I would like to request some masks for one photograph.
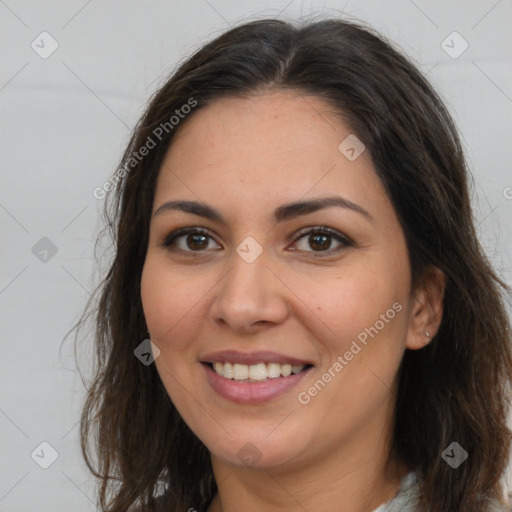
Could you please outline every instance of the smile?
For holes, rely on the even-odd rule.
[[[213,391],[222,398],[240,404],[257,404],[273,400],[284,394],[288,393],[313,371],[315,367],[312,360],[298,358],[293,355],[269,351],[243,352],[236,350],[222,350],[200,355],[199,361],[203,369],[206,380]]]

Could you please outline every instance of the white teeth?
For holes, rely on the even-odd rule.
[[[292,366],[289,364],[283,364],[285,365],[281,365],[281,374],[286,377],[287,376],[291,375],[292,370]]]
[[[233,365],[232,363],[223,363],[225,364],[220,363],[221,373],[218,370],[217,373],[218,373],[226,378],[232,379],[234,378],[234,374]]]
[[[266,378],[267,376],[267,371],[266,366],[263,362],[258,364],[249,366],[249,378],[253,380],[262,380]]]
[[[214,371],[225,378],[243,381],[243,380],[260,381],[277,378],[281,376],[286,377],[292,374],[298,374],[304,369],[306,365],[298,365],[271,363],[260,363],[253,365],[249,365],[225,362],[214,362],[213,367]]]
[[[233,367],[234,371],[234,379],[237,380],[243,380],[248,379],[249,375],[249,366],[247,365],[239,364],[235,363]]]
[[[280,376],[281,372],[281,365],[277,363],[269,363],[265,366],[267,366],[267,377],[270,378],[276,378]]]

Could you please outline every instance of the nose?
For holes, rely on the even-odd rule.
[[[210,313],[214,322],[228,326],[234,331],[245,333],[257,332],[268,327],[284,322],[288,316],[291,308],[289,306],[290,291],[282,281],[276,268],[272,269],[264,252],[252,263],[247,262],[234,251],[230,263],[230,269],[215,289],[216,294],[212,303]]]

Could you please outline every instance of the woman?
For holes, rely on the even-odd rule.
[[[112,182],[117,184],[106,216],[115,240],[115,257],[103,284],[96,319],[97,376],[89,390],[82,417],[82,447],[89,467],[100,479],[101,508],[110,512],[131,510],[200,511],[300,510],[477,512],[507,510],[500,481],[508,461],[511,434],[506,425],[512,369],[510,330],[501,292],[505,285],[494,273],[477,240],[470,205],[466,166],[459,138],[447,110],[420,72],[382,37],[356,24],[333,19],[296,26],[277,20],[256,21],[233,28],[199,50],[178,69],[152,99],[136,129]],[[97,466],[92,462],[90,436],[96,435]]]

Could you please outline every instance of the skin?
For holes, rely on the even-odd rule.
[[[161,351],[155,363],[169,396],[188,425],[209,449],[219,490],[208,512],[326,510],[369,512],[394,496],[407,469],[389,450],[397,372],[405,349],[421,349],[436,333],[441,320],[444,279],[438,270],[430,272],[421,288],[411,290],[410,265],[404,234],[367,151],[351,162],[337,148],[351,132],[323,99],[288,90],[218,100],[190,116],[178,131],[161,167],[154,198],[153,213],[169,199],[206,202],[226,219],[226,224],[177,210],[164,210],[151,219],[149,244],[141,281],[142,304],[151,338]],[[200,359],[209,352],[226,349],[248,352],[270,350],[313,362],[314,368],[297,386],[264,404],[237,404],[220,397],[209,385]],[[403,307],[308,404],[299,403],[298,394],[308,390],[350,347],[358,334],[374,324],[397,302]],[[273,210],[286,203],[334,195],[348,199],[368,212],[371,218],[347,208],[330,207],[276,224]],[[212,238],[187,243],[187,234],[177,239],[175,253],[161,244],[170,233],[185,226],[209,229]],[[327,226],[354,242],[347,247],[332,237],[322,240],[298,233],[302,228]],[[249,264],[235,250],[250,235],[264,251]],[[237,454],[249,441],[257,448],[259,460],[253,465],[240,460]]]

